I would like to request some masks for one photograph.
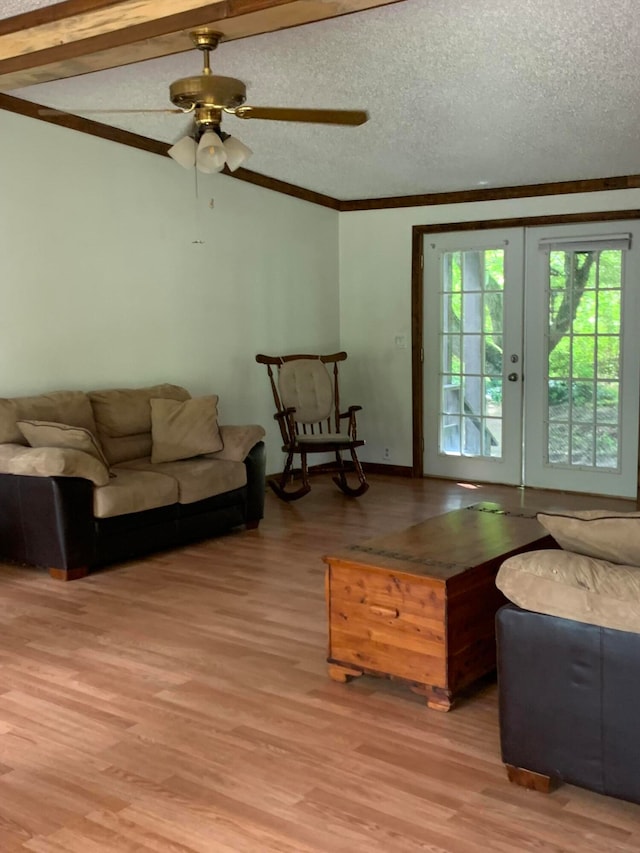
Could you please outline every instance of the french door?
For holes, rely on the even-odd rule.
[[[424,252],[425,474],[455,478],[635,497],[637,489],[638,424],[640,367],[640,263],[633,222],[622,222],[456,232],[425,237]]]

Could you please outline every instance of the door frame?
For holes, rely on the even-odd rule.
[[[418,478],[424,477],[424,455],[424,368],[423,364],[424,352],[423,327],[424,321],[423,282],[423,247],[425,235],[452,231],[478,231],[502,228],[549,226],[567,224],[624,220],[640,220],[640,209],[591,212],[542,216],[442,223],[429,225],[413,225],[412,230],[412,272],[411,295],[412,330],[412,419],[413,455],[412,476]]]

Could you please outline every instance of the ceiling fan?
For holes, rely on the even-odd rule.
[[[152,112],[186,114],[193,113],[194,122],[192,131],[169,149],[168,154],[186,169],[195,166],[198,170],[209,173],[220,171],[226,166],[233,172],[252,154],[251,150],[239,140],[221,131],[221,123],[224,112],[241,119],[253,119],[358,126],[369,120],[367,112],[360,110],[285,108],[246,105],[246,86],[241,80],[212,74],[209,53],[217,47],[224,34],[207,28],[200,28],[191,33],[191,40],[204,55],[204,66],[200,74],[178,79],[170,84],[168,96],[177,109],[143,110],[95,110],[81,111],[88,113],[148,113]],[[42,109],[41,114],[61,114],[59,110]]]

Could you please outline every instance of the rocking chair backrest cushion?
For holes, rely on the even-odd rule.
[[[318,359],[298,359],[282,363],[279,371],[278,388],[283,408],[295,407],[294,421],[301,423],[315,423],[325,420],[331,416],[334,402],[332,380],[323,362]]]

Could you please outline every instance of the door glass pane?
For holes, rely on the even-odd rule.
[[[504,249],[482,249],[448,252],[443,255],[442,280],[440,298],[442,325],[440,339],[440,358],[439,373],[441,408],[439,415],[439,453],[494,458],[502,458],[502,412]],[[451,417],[459,413],[463,417]]]
[[[597,426],[595,433],[595,442],[596,466],[600,468],[615,468],[617,461],[618,443],[617,428],[613,426],[609,427],[605,426]]]
[[[547,464],[567,467],[618,470],[620,465],[619,391],[621,372],[620,338],[621,330],[621,297],[623,262],[622,250],[610,250],[577,252],[553,250],[549,255],[547,298],[548,320],[547,361],[547,409],[545,422],[547,451]]]
[[[465,334],[462,336],[463,350],[462,373],[468,375],[480,375],[482,368],[482,344],[484,336],[473,334]],[[465,318],[469,316],[470,312],[468,310],[465,314]]]
[[[596,388],[596,418],[599,423],[617,424],[619,420],[619,384],[612,382],[598,382]]]
[[[548,460],[549,464],[568,464],[569,433],[569,429],[567,424],[563,422],[549,424],[548,429]]]
[[[598,335],[597,340],[597,379],[608,379],[617,380],[620,362],[620,340],[618,336],[604,335]]]

